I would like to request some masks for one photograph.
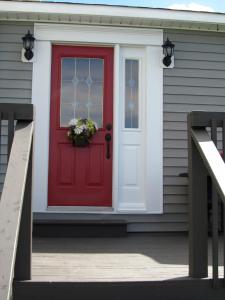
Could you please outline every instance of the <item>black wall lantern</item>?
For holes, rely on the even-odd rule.
[[[174,49],[175,45],[167,38],[167,39],[162,46],[164,55],[163,62],[163,64],[167,67],[169,67],[171,65],[172,59],[171,59],[174,54]]]
[[[25,55],[25,57],[28,61],[32,59],[34,54],[33,53],[32,48],[33,50],[35,38],[33,36],[28,29],[28,33],[23,37],[22,38],[23,42],[23,46],[25,50],[24,57]]]

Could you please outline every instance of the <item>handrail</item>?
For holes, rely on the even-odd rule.
[[[191,132],[192,137],[198,149],[200,155],[213,181],[220,196],[224,203],[225,203],[225,166],[224,162],[215,145],[209,136],[206,130],[202,129],[192,129]]]
[[[208,200],[209,196],[208,192],[209,176],[211,179],[211,189],[212,219],[212,270],[213,286],[218,287],[218,259],[219,243],[218,226],[219,220],[218,216],[219,212],[219,196],[222,201],[224,214],[225,200],[225,166],[224,162],[225,146],[225,113],[219,112],[205,112],[199,111],[197,112],[191,112],[188,116],[188,163],[189,185],[189,208],[190,212],[189,217],[189,276],[197,278],[203,278],[208,276]],[[220,137],[222,135],[223,160],[217,148],[218,138],[218,128],[220,128]],[[207,128],[209,127],[211,131],[211,136],[210,138]],[[225,233],[225,221],[223,224]],[[224,253],[224,263],[225,261],[225,251]],[[225,242],[224,247],[225,250]]]
[[[6,175],[0,202],[0,300],[9,300],[11,296],[13,279],[17,276],[20,276],[20,270],[16,270],[17,261],[21,256],[21,245],[25,242],[21,240],[22,234],[22,228],[26,222],[26,217],[31,221],[31,220],[26,210],[27,210],[26,206],[30,208],[31,198],[30,191],[31,169],[33,128],[33,106],[21,105],[20,104],[19,109],[17,105],[5,105],[0,104],[0,121],[7,118],[6,110],[8,106],[8,115],[12,114],[16,118],[20,119],[16,125],[10,153]],[[27,268],[24,264],[25,272],[27,272]],[[26,237],[30,244],[29,237]],[[23,275],[26,274],[22,270]],[[2,107],[4,111],[2,114]],[[25,106],[28,110],[24,109]]]

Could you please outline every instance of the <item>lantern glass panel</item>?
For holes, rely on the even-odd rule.
[[[171,57],[172,55],[172,49],[170,45],[167,49],[167,55]]]
[[[27,50],[31,48],[31,44],[30,40],[26,38],[24,42],[24,48]]]

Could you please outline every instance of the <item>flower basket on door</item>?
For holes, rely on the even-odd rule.
[[[98,129],[97,125],[93,120],[89,119],[73,119],[69,122],[69,126],[68,137],[72,142],[73,145],[77,147],[87,147],[90,143],[91,138],[95,135]]]

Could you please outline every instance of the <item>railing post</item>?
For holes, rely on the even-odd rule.
[[[14,279],[19,280],[31,280],[31,271],[32,265],[31,267],[32,249],[32,229],[33,225],[32,216],[32,200],[31,202],[32,196],[32,148],[31,146],[29,161],[28,170],[27,174],[26,181],[23,206],[21,218],[20,228],[18,240],[16,259],[15,264],[15,268]]]
[[[219,207],[218,196],[217,191],[212,181],[212,256],[213,278],[213,287],[217,289],[218,281],[218,256],[219,242],[218,237],[219,239],[218,232],[218,216],[219,210],[218,212]],[[213,118],[212,120],[211,129],[211,138],[217,148],[217,120]]]
[[[189,177],[189,276],[196,278],[203,278],[208,276],[208,232],[207,209],[207,173],[201,158],[194,142],[191,135],[192,122],[191,121],[191,114],[188,117],[188,151],[189,167],[188,171]]]

